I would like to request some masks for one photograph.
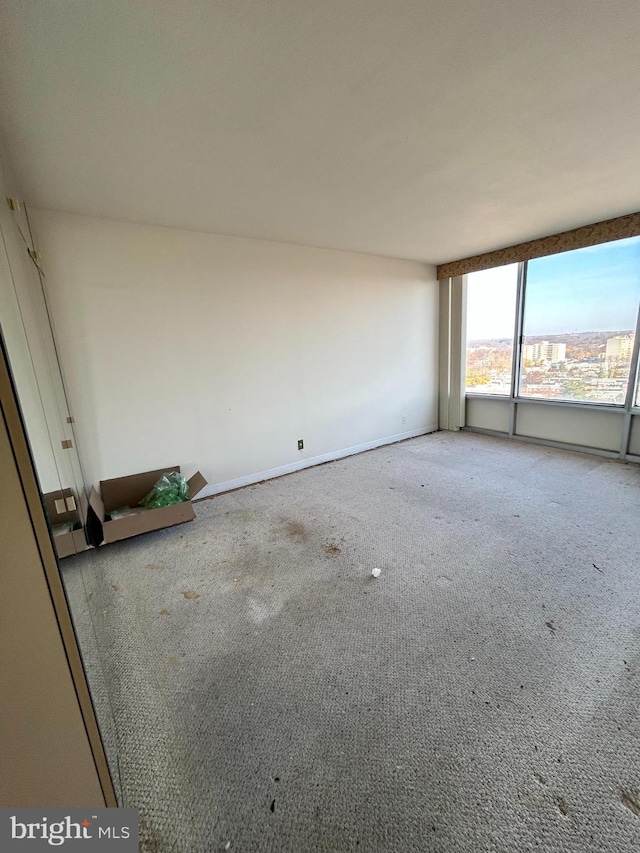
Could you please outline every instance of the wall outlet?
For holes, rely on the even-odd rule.
[[[406,424],[406,415],[403,415],[402,418],[402,423],[405,424]]]
[[[299,441],[298,439],[298,450],[303,450],[304,448],[304,442],[301,438]]]

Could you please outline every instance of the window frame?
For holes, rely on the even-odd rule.
[[[528,260],[518,263],[518,272],[512,358],[510,394],[486,394],[464,390],[464,396],[475,399],[507,401],[510,405],[509,428],[509,437],[514,437],[517,407],[518,404],[572,408],[587,410],[621,412],[624,416],[619,457],[624,458],[628,456],[629,441],[633,416],[640,417],[640,299],[636,319],[635,334],[624,403],[597,403],[585,401],[550,399],[522,396],[520,392],[521,378],[524,317]],[[463,355],[466,363],[467,339],[463,343]],[[463,277],[465,289],[467,285],[467,274]]]
[[[464,397],[470,397],[482,399],[508,401],[513,398],[514,390],[514,380],[517,362],[516,357],[516,343],[518,339],[518,321],[520,306],[523,270],[524,263],[518,262],[516,289],[515,318],[515,329],[512,339],[512,353],[510,385],[510,392],[503,394],[476,392],[466,391],[466,366],[467,348],[466,327],[467,297],[466,299],[468,274],[461,276],[465,293],[464,302],[464,308],[462,344],[462,369],[463,391]],[[515,266],[515,262],[504,266]]]

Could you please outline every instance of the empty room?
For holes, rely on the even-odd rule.
[[[10,817],[23,835],[91,807],[94,821],[128,820],[125,850],[362,853],[561,850],[624,853],[640,848],[640,582],[637,559],[640,506],[640,188],[637,181],[640,128],[640,5],[634,0],[579,2],[356,0],[344,3],[189,0],[0,0],[0,305],[3,486],[0,741],[0,839]]]

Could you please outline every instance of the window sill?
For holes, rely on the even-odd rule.
[[[520,396],[512,397],[508,395],[490,394],[484,394],[476,392],[466,392],[464,398],[493,400],[507,402],[513,402],[517,404],[528,404],[554,406],[566,407],[600,411],[610,411],[624,414],[626,410],[624,404],[595,403]],[[630,410],[632,415],[640,415],[640,407],[634,407]]]

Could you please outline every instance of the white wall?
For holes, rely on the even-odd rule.
[[[284,466],[292,468],[341,451],[437,428],[438,287],[434,268],[419,263],[125,223],[39,210],[32,213],[38,247],[42,250],[48,292],[84,466],[91,481],[179,463],[187,474],[199,467],[210,482],[209,493]],[[304,452],[297,452],[297,439],[305,439]]]
[[[538,439],[583,447],[587,449],[619,452],[623,440],[624,414],[622,409],[595,408],[549,402],[535,402],[518,400],[516,404],[515,433],[517,437]],[[466,401],[466,426],[472,429],[498,431],[508,433],[510,403],[508,399],[500,400],[493,398],[484,399],[480,396],[467,396]],[[629,448],[629,454],[640,455],[640,418],[636,415],[632,420]]]
[[[466,426],[476,428],[507,433],[509,432],[510,408],[509,400],[482,399],[481,397],[466,397]]]
[[[640,415],[635,415],[632,419],[629,444],[629,453],[640,457]]]
[[[523,436],[574,444],[590,448],[614,451],[620,451],[624,416],[623,411],[609,410],[581,409],[577,407],[566,407],[532,403],[517,403],[516,433]]]

